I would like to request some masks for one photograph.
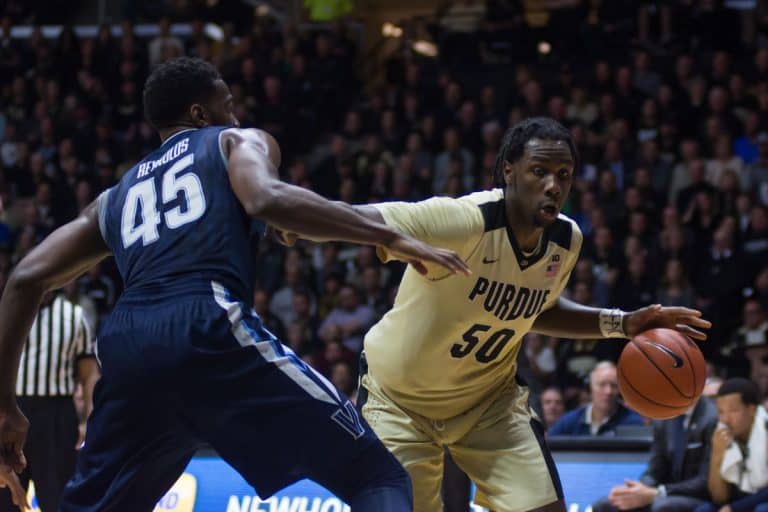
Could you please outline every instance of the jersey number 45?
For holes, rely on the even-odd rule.
[[[137,183],[129,189],[122,209],[121,232],[123,245],[126,249],[141,239],[143,247],[155,242],[159,239],[158,225],[164,220],[168,229],[176,229],[202,217],[206,209],[206,202],[201,183],[197,175],[192,172],[178,175],[194,164],[194,154],[189,154],[172,165],[163,175],[161,187],[162,203],[158,202],[155,180],[151,178]],[[160,212],[163,206],[178,199],[180,192],[185,208],[180,204],[164,212],[162,217]]]

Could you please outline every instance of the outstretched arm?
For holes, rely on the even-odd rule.
[[[373,222],[381,224],[386,224],[384,217],[378,209],[371,205],[352,205],[339,201],[335,201],[334,204],[350,209],[363,216]],[[296,233],[275,229],[274,234],[281,243],[287,246],[292,246],[300,238],[317,242],[321,240],[314,240],[305,234]]]
[[[61,287],[80,275],[110,254],[109,250],[101,235],[98,225],[97,205],[94,201],[74,220],[56,230],[31,251],[16,267],[9,278],[0,303],[0,403],[14,394],[16,376],[21,352],[42,298],[46,292]]]
[[[280,151],[275,140],[265,132],[250,129],[226,131],[221,141],[228,158],[230,180],[235,193],[249,215],[262,219],[280,230],[305,234],[317,241],[340,240],[364,244],[389,244],[398,236],[397,232],[379,223],[371,222],[344,203],[330,201],[308,190],[280,181],[277,177],[277,168],[280,164]]]
[[[389,227],[385,224],[374,221],[359,213],[347,203],[332,202],[308,190],[279,181],[276,170],[280,163],[280,150],[273,138],[260,130],[230,129],[222,134],[222,148],[228,161],[230,182],[235,193],[246,211],[250,216],[262,219],[279,230],[291,233],[299,233],[317,241],[343,241],[384,247],[404,261],[410,263],[421,273],[428,272],[423,262],[434,262],[454,272],[469,273],[468,268],[454,252],[430,247]]]
[[[701,318],[701,311],[680,307],[663,307],[659,305],[653,305],[630,312],[602,309],[585,306],[564,298],[560,297],[554,306],[540,314],[534,323],[532,330],[550,336],[568,338],[585,338],[589,339],[609,337],[625,338],[634,336],[646,330],[661,327],[673,329],[693,338],[701,340],[706,339],[706,334],[698,329],[707,329],[712,326],[710,322]],[[614,319],[617,323],[612,330],[610,324]],[[606,332],[611,330],[610,337]]]
[[[17,470],[23,469],[24,464],[21,450],[26,434],[26,420],[19,414],[15,399],[15,388],[19,362],[23,347],[44,293],[62,286],[78,276],[106,257],[110,252],[103,239],[98,226],[97,204],[93,202],[74,220],[56,230],[31,251],[17,266],[9,278],[0,303],[0,466],[5,464]]]

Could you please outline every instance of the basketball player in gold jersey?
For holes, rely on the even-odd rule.
[[[387,203],[354,207],[362,214],[433,245],[453,249],[468,263],[472,276],[455,276],[433,265],[424,276],[409,267],[403,278],[393,307],[365,336],[359,407],[378,436],[408,470],[414,483],[415,512],[439,512],[443,453],[446,446],[459,467],[474,481],[478,490],[475,502],[499,512],[538,510],[565,511],[563,495],[556,469],[543,437],[543,426],[527,406],[527,389],[515,381],[517,355],[523,335],[530,331],[567,338],[629,337],[652,327],[669,327],[701,340],[706,337],[700,330],[711,326],[698,311],[679,307],[665,308],[655,305],[631,312],[584,307],[560,296],[577,259],[583,239],[577,224],[559,212],[570,190],[578,156],[568,131],[553,119],[535,118],[523,121],[507,131],[495,167],[498,188],[457,198],[434,198],[416,203]],[[391,256],[380,250],[380,257],[387,262]]]

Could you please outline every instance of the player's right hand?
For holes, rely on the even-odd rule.
[[[445,249],[436,248],[408,236],[402,235],[394,239],[386,248],[392,256],[410,264],[422,275],[426,275],[429,271],[424,263],[435,263],[449,270],[453,273],[460,273],[467,276],[471,275],[471,271],[464,261],[453,251]]]
[[[16,473],[6,467],[0,466],[0,488],[8,488],[10,492],[13,503],[22,510],[27,510],[30,508],[26,497],[26,493],[22,486]]]
[[[29,428],[29,422],[19,408],[15,400],[7,405],[0,406],[0,470],[4,467],[9,469],[18,473],[24,470],[27,464],[23,449]]]

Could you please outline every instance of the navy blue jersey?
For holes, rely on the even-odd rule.
[[[236,299],[250,303],[253,290],[255,249],[259,235],[263,234],[264,225],[249,218],[231,188],[224,157],[219,144],[219,136],[226,126],[179,131],[128,171],[118,183],[99,197],[99,223],[104,239],[113,253],[125,285],[124,297],[139,299],[143,296],[174,298],[183,294],[198,293],[211,294],[211,281],[222,283]]]

